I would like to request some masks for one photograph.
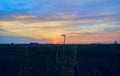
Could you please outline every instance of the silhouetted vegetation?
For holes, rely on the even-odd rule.
[[[63,54],[63,45],[42,44],[20,44],[2,45],[1,43],[0,48],[0,76],[120,76],[120,44],[90,44],[82,45],[74,44],[64,45],[64,57]]]

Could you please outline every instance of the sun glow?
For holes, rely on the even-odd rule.
[[[54,37],[55,38],[51,38],[52,43],[55,44],[61,44],[62,42],[62,38]]]
[[[61,43],[57,40],[54,40],[53,43],[54,44],[58,44]]]

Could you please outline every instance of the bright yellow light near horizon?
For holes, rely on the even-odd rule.
[[[50,35],[45,37],[47,39],[51,41],[51,43],[56,44],[61,44],[63,41],[63,36],[62,38],[60,34],[56,35],[55,33],[54,35]]]
[[[62,42],[62,40],[60,39],[53,39],[52,42],[54,44],[61,44]]]

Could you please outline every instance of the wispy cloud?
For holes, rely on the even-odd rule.
[[[6,31],[4,29],[0,28],[0,31]]]
[[[14,18],[19,19],[32,19],[37,17],[35,16],[28,16],[24,15],[26,16],[22,15],[24,16],[19,16],[13,15]]]

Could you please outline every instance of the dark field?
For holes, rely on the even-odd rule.
[[[0,76],[120,76],[120,44],[100,44],[82,45],[52,45],[44,44],[46,45],[32,44],[24,45],[20,44],[22,45],[0,45]]]

